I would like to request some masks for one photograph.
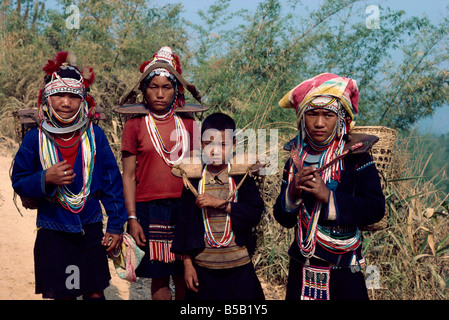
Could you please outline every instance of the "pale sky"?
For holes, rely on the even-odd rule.
[[[389,7],[395,10],[404,10],[408,16],[416,16],[420,17],[425,13],[435,24],[445,18],[445,13],[449,12],[449,0],[367,0],[362,2],[368,5],[376,5],[382,7]],[[425,132],[429,131],[437,133],[445,133],[449,132],[449,106],[445,106],[436,110],[434,117],[427,119],[423,119],[418,124],[420,131]],[[207,9],[209,5],[215,2],[211,0],[150,0],[149,3],[157,6],[169,3],[182,3],[185,11],[184,16],[191,21],[195,21],[196,14],[199,9]],[[247,9],[251,10],[255,9],[260,0],[230,0],[230,10],[235,11],[241,9]],[[302,4],[310,9],[316,9],[324,0],[303,0]],[[56,0],[46,1],[48,7],[54,7]],[[282,3],[287,3],[291,0],[281,0]],[[381,19],[382,12],[379,13]],[[297,9],[300,15],[300,9]]]

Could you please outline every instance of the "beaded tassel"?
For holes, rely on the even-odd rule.
[[[330,276],[330,267],[303,266],[303,279],[301,296],[301,300],[330,300],[329,288]]]

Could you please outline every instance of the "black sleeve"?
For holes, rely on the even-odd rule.
[[[231,214],[232,228],[234,232],[245,232],[256,226],[259,222],[264,209],[264,203],[262,199],[258,188],[253,178],[248,176],[245,179],[238,191],[238,202],[231,202]],[[240,179],[235,181],[237,185]]]
[[[174,237],[171,250],[172,252],[180,254],[185,253],[194,255],[194,252],[203,248],[204,248],[204,228],[202,224],[202,220],[201,211],[196,207],[194,194],[189,190],[184,187],[181,195],[177,221],[175,226]]]
[[[334,193],[334,198],[337,214],[337,225],[353,225],[360,226],[372,224],[381,220],[385,213],[385,198],[381,186],[378,172],[374,162],[369,154],[365,154],[355,168],[355,185],[353,193],[345,192],[339,192],[338,188]]]
[[[273,214],[276,220],[283,226],[287,228],[293,228],[297,223],[297,216],[298,211],[290,212],[286,210],[284,204],[285,198],[284,198],[287,186],[288,186],[288,172],[290,165],[290,160],[288,160],[284,167],[280,193],[274,205],[273,210]]]

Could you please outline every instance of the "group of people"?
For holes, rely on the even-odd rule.
[[[60,52],[43,67],[45,76],[38,103],[39,125],[27,132],[15,157],[11,178],[14,190],[21,198],[34,200],[37,210],[37,233],[34,250],[36,293],[50,299],[105,299],[104,292],[111,278],[108,266],[108,256],[120,251],[124,234],[129,234],[144,255],[134,273],[139,277],[151,278],[152,300],[171,300],[170,277],[174,283],[175,299],[218,300],[261,300],[265,297],[251,259],[256,247],[255,229],[266,209],[254,178],[233,170],[232,158],[236,140],[234,119],[223,113],[212,113],[199,125],[189,114],[177,112],[185,103],[183,82],[178,78],[182,71],[179,58],[170,47],[163,47],[148,60],[139,67],[143,75],[138,85],[147,112],[127,120],[123,128],[121,149],[123,169],[121,173],[103,130],[92,121],[95,110],[95,102],[88,92],[96,76],[91,68],[80,70],[67,52]],[[286,147],[292,154],[284,167],[280,192],[273,209],[274,217],[283,227],[295,229],[295,238],[289,250],[290,261],[286,299],[368,299],[363,272],[364,263],[359,227],[379,221],[384,216],[385,202],[376,167],[368,152],[347,154],[348,137],[358,110],[358,89],[355,80],[326,73],[304,81],[285,95],[279,102],[280,107],[295,109],[298,134]],[[185,186],[185,180],[173,174],[172,169],[199,147],[202,152],[202,165]],[[79,271],[79,286],[67,286],[68,266],[75,266]]]

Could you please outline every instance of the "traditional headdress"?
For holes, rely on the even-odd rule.
[[[46,65],[42,69],[46,74],[43,85],[39,93],[38,102],[39,109],[38,115],[44,129],[49,132],[58,134],[63,133],[67,133],[75,131],[87,124],[88,118],[94,116],[95,104],[93,97],[88,94],[89,88],[96,78],[92,68],[86,66],[81,73],[75,65],[76,59],[74,55],[64,51],[56,53],[54,60],[48,60]],[[58,93],[71,93],[79,96],[82,100],[79,110],[71,119],[63,119],[53,110],[52,105],[51,96]]]
[[[39,131],[39,154],[41,165],[45,170],[61,161],[58,147],[64,147],[57,143],[53,136],[55,134],[73,133],[73,137],[79,129],[79,136],[72,145],[80,144],[82,159],[82,174],[83,184],[80,190],[71,190],[67,185],[57,186],[57,200],[65,209],[78,214],[84,207],[89,195],[96,151],[95,136],[90,118],[94,113],[95,103],[93,98],[88,94],[89,88],[95,79],[95,75],[92,68],[86,67],[81,73],[75,65],[75,57],[67,52],[58,52],[53,60],[49,60],[42,70],[46,73],[43,86],[40,91],[38,101],[39,107],[38,114],[40,122]],[[58,93],[71,93],[81,97],[81,103],[78,111],[71,119],[63,119],[53,110],[51,96]],[[72,146],[65,146],[67,148]]]
[[[173,51],[170,47],[164,45],[158,52],[154,54],[152,60],[143,62],[139,69],[142,74],[140,78],[136,84],[121,97],[118,107],[114,108],[114,111],[120,114],[148,114],[148,107],[143,104],[130,104],[126,105],[126,103],[137,95],[137,88],[144,93],[152,78],[157,75],[167,76],[175,85],[173,86],[177,88],[174,99],[169,107],[167,107],[167,114],[163,117],[170,117],[173,112],[179,113],[182,112],[203,112],[209,109],[201,102],[201,96],[195,85],[190,83],[181,75],[182,71],[178,56]],[[194,99],[198,101],[201,105],[185,104],[184,96],[185,88],[190,92]]]
[[[284,108],[293,108],[296,110],[298,130],[300,125],[300,121],[310,102],[318,96],[327,96],[337,98],[345,110],[347,119],[345,119],[349,130],[354,124],[355,118],[358,113],[358,106],[359,94],[356,81],[352,79],[338,76],[330,73],[323,73],[303,82],[290,91],[279,101],[279,105]]]
[[[183,107],[185,103],[184,88],[182,84],[168,68],[160,67],[153,70],[140,82],[139,88],[144,94],[152,79],[156,76],[165,76],[171,81],[174,88],[175,93],[172,101],[166,109],[167,113],[163,117],[153,114],[154,118],[167,118],[172,116],[177,107]],[[163,46],[158,52],[153,55],[153,59],[150,61],[146,61],[140,65],[140,71],[143,75],[149,68],[157,63],[167,64],[181,75],[182,73],[181,65],[178,57],[169,46]]]
[[[167,46],[163,46],[157,53],[153,54],[153,59],[150,61],[146,61],[142,63],[139,69],[141,73],[145,73],[148,68],[158,62],[167,63],[173,68],[181,75],[182,71],[181,66],[178,55],[174,54],[172,49]],[[156,75],[160,75],[161,73],[168,72],[168,74],[162,74],[173,79],[174,77],[173,73],[172,75],[169,70],[163,68],[159,68],[151,71],[151,73],[146,77],[144,81],[150,79]]]
[[[138,85],[145,98],[145,92],[152,79],[156,76],[166,76],[171,82],[174,89],[174,94],[173,99],[169,105],[165,109],[166,113],[162,115],[154,114],[148,106],[145,117],[146,127],[152,142],[157,152],[168,166],[172,166],[179,163],[183,158],[189,148],[188,141],[188,135],[181,117],[175,114],[175,109],[179,107],[183,107],[185,103],[184,90],[181,65],[178,57],[169,46],[164,46],[158,52],[154,54],[152,61],[146,61],[139,67],[142,75]],[[175,144],[169,151],[160,135],[155,120],[167,120],[173,117],[174,119],[177,139]],[[125,101],[135,87],[124,98]],[[181,156],[178,155],[181,150]]]

